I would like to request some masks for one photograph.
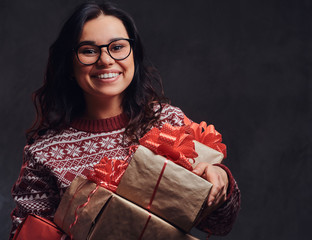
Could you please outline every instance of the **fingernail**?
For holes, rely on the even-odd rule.
[[[213,202],[211,201],[209,202],[208,203],[209,208],[211,206]]]
[[[199,172],[196,168],[194,171],[193,169],[193,173],[198,174],[199,174]]]

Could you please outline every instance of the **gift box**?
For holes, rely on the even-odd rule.
[[[198,155],[199,156],[193,159],[195,160],[192,166],[194,169],[198,163],[203,162],[214,164],[221,163],[224,158],[224,154],[202,143],[195,140],[193,140],[195,146],[195,150]]]
[[[121,239],[183,239],[187,240],[196,239],[190,235],[186,234],[172,226],[165,221],[133,203],[90,181],[81,177],[77,177],[72,183],[63,196],[55,215],[54,222],[60,227],[69,235],[76,240],[89,240],[112,239],[116,240]]]
[[[13,240],[32,240],[37,239],[56,240],[60,240],[64,234],[54,223],[46,219],[36,215],[30,214],[24,219],[24,220],[18,228],[13,238]]]
[[[211,188],[212,184],[191,172],[196,165],[201,162],[207,162],[211,164],[220,163],[226,155],[226,149],[225,145],[221,143],[222,139],[221,135],[215,130],[213,125],[208,126],[204,121],[199,124],[192,122],[186,122],[186,126],[176,127],[166,124],[160,129],[154,128],[140,139],[140,144],[132,158],[129,165],[120,182],[116,193],[159,216],[175,226],[187,232],[203,217],[210,213],[212,209],[207,208],[206,201]],[[204,214],[201,214],[204,208]]]
[[[205,162],[213,164],[221,163],[224,158],[226,158],[226,145],[222,143],[222,137],[220,133],[216,131],[213,125],[208,125],[204,121],[199,124],[192,122],[186,118],[184,120],[185,124],[189,127],[189,132],[193,137],[193,141],[195,145],[195,150],[198,155],[194,160],[196,161],[192,165],[193,169],[199,162]]]
[[[150,211],[160,217],[166,220],[170,223],[186,232],[188,232],[195,224],[201,212],[206,205],[207,198],[211,188],[212,184],[188,170],[178,165],[162,156],[154,154],[151,150],[143,146],[139,146],[132,158],[120,182],[116,192],[119,195]]]
[[[104,234],[106,239],[143,239],[188,239],[193,238],[176,229],[175,227],[187,232],[206,215],[210,213],[211,209],[207,208],[206,201],[212,185],[207,181],[191,172],[194,166],[200,162],[220,163],[225,155],[225,145],[221,143],[221,135],[215,131],[212,125],[203,131],[203,123],[199,125],[194,124],[181,127],[174,127],[166,123],[161,130],[154,128],[143,137],[140,141],[141,146],[134,146],[130,148],[129,158],[135,152],[129,164],[126,158],[124,162],[117,160],[104,158],[94,169],[88,177],[90,181],[78,179],[73,182],[63,197],[55,216],[55,222],[69,234],[77,239],[100,239]],[[119,196],[110,191],[116,192]]]

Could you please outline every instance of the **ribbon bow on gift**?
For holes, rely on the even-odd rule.
[[[140,144],[148,148],[156,154],[161,155],[169,159],[175,163],[189,170],[193,169],[191,164],[188,159],[192,159],[198,156],[195,151],[195,147],[193,142],[193,138],[190,134],[186,133],[186,128],[182,126],[183,127],[174,127],[166,123],[160,131],[158,128],[153,128],[145,135],[140,139]]]
[[[128,163],[123,161],[113,159],[109,159],[105,156],[99,163],[94,166],[94,170],[92,170],[88,176],[88,179],[105,188],[113,192],[116,192],[116,190],[121,179],[128,165]]]
[[[193,139],[207,146],[220,152],[224,155],[224,158],[226,158],[226,145],[222,143],[222,135],[218,132],[215,129],[213,125],[208,125],[207,127],[207,123],[203,121],[199,124],[194,122],[191,122],[186,116],[184,119],[186,126],[189,126],[190,132],[190,134],[195,138]]]

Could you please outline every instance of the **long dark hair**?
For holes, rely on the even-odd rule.
[[[48,130],[53,130],[57,132],[69,126],[72,120],[80,116],[85,109],[85,103],[83,93],[73,76],[73,62],[74,54],[73,49],[78,43],[84,24],[88,21],[96,18],[102,14],[114,16],[122,21],[127,31],[129,38],[134,39],[133,50],[135,67],[135,71],[133,79],[131,83],[125,91],[122,103],[123,110],[127,115],[129,119],[125,134],[132,141],[137,141],[139,137],[152,127],[153,124],[158,120],[161,109],[161,103],[168,100],[164,97],[161,79],[157,71],[146,59],[138,32],[133,20],[127,13],[119,9],[110,3],[104,3],[100,4],[93,2],[88,2],[79,6],[65,23],[57,39],[51,46],[49,50],[49,57],[43,86],[33,93],[33,100],[37,113],[36,119],[33,125],[26,133],[27,142],[31,143]],[[154,106],[159,104],[159,108]]]

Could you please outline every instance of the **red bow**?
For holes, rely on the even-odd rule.
[[[189,170],[193,169],[191,164],[188,159],[188,158],[192,159],[198,156],[195,151],[195,147],[193,141],[193,137],[189,134],[186,133],[186,127],[174,127],[166,123],[161,130],[154,128],[145,135],[140,139],[140,144],[148,148],[156,154],[162,155],[167,158],[185,168]]]
[[[226,145],[222,143],[222,135],[218,132],[215,129],[213,125],[208,125],[207,127],[207,123],[203,121],[199,124],[192,122],[187,118],[185,117],[184,121],[186,125],[190,127],[190,131],[195,140],[203,144],[220,152],[224,155],[224,158],[226,158]]]
[[[105,156],[99,163],[94,166],[94,170],[88,175],[88,179],[105,188],[113,192],[116,192],[116,190],[121,179],[128,165],[128,163],[123,161],[113,159],[109,159]]]

